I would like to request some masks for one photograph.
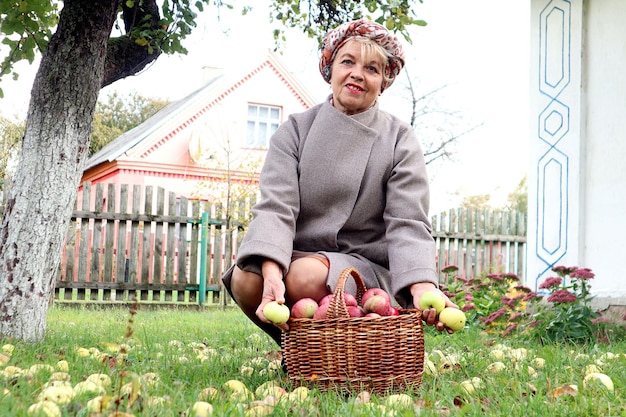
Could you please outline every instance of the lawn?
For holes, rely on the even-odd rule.
[[[33,412],[31,406],[45,398],[60,404],[61,416],[108,416],[117,409],[117,416],[192,416],[191,407],[199,401],[211,404],[214,416],[265,415],[270,409],[275,416],[455,416],[626,416],[626,341],[610,345],[533,345],[526,341],[491,336],[472,326],[452,335],[438,334],[431,328],[426,329],[427,372],[419,390],[402,393],[410,396],[410,402],[395,401],[393,405],[388,397],[373,395],[367,403],[363,393],[348,397],[311,390],[306,398],[292,387],[280,368],[277,346],[247,320],[239,310],[210,310],[140,309],[133,315],[125,308],[100,309],[55,307],[49,311],[47,336],[43,343],[31,345],[5,340],[0,340],[0,416],[56,415]],[[585,375],[593,372],[608,375],[614,386],[613,392],[593,378],[585,382]],[[261,399],[272,393],[279,398],[274,406],[262,405]],[[283,389],[267,388],[269,380]]]

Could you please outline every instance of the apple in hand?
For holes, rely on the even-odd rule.
[[[263,312],[264,316],[271,322],[275,324],[283,324],[287,322],[289,318],[290,314],[290,310],[286,305],[279,303],[275,301],[272,301],[267,303],[264,307]]]
[[[363,306],[364,310],[369,313],[376,313],[382,316],[387,316],[390,312],[389,310],[391,306],[390,305],[389,300],[385,297],[381,295],[373,295],[367,299]]]
[[[361,301],[361,305],[365,306],[365,305],[369,298],[376,295],[381,296],[385,298],[389,304],[391,304],[391,300],[389,294],[384,290],[380,288],[371,288],[367,290],[366,290],[362,297]]]
[[[419,309],[423,311],[433,308],[436,310],[437,314],[439,314],[444,310],[446,302],[443,294],[439,291],[433,290],[424,292],[420,297],[419,302]]]
[[[458,331],[464,328],[466,321],[466,317],[463,311],[459,309],[451,307],[445,307],[439,314],[439,320],[443,323],[449,328],[455,331]]]
[[[291,309],[291,316],[294,318],[313,318],[315,312],[318,308],[318,303],[314,299],[310,298],[303,298],[294,303]]]

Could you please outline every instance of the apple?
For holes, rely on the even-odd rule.
[[[314,314],[313,319],[325,319],[327,311],[330,305],[329,303],[323,303],[325,304],[320,304],[320,305]]]
[[[287,322],[290,316],[290,310],[286,305],[279,303],[275,301],[271,301],[264,306],[263,313],[267,319],[271,322],[275,324],[283,324]]]
[[[366,290],[362,297],[361,301],[361,305],[365,306],[365,304],[368,300],[371,297],[376,295],[381,296],[386,298],[388,303],[391,304],[391,299],[388,293],[384,290],[380,288],[371,288],[367,290]]]
[[[369,313],[376,313],[382,316],[386,316],[389,315],[390,304],[388,299],[381,295],[373,295],[367,299],[363,306],[364,310]]]
[[[323,305],[324,304],[329,304],[332,299],[334,295],[334,294],[331,293],[323,297],[319,302],[319,306]]]
[[[436,310],[437,314],[439,314],[444,310],[446,301],[443,295],[440,291],[430,290],[432,291],[427,291],[422,294],[419,301],[419,309],[423,311],[433,308]]]
[[[192,406],[190,410],[190,417],[207,417],[213,415],[213,407],[210,403],[203,401],[196,401]]]
[[[455,331],[459,331],[465,326],[466,318],[465,314],[459,309],[450,307],[445,307],[439,314],[439,320],[445,324],[449,328]]]
[[[344,299],[346,306],[357,306],[358,304],[356,299],[355,296],[349,293],[344,293]]]
[[[314,299],[310,298],[303,298],[294,303],[291,309],[291,316],[294,318],[312,318],[315,312],[318,308],[318,303]]]
[[[365,317],[370,318],[380,318],[381,316],[380,314],[372,312],[365,314],[364,318]]]
[[[590,384],[599,382],[608,390],[612,392],[614,391],[614,386],[613,382],[609,376],[605,374],[597,372],[593,372],[588,374],[584,377],[583,382],[584,387],[590,386]]]
[[[399,309],[393,306],[390,306],[389,311],[389,315],[392,316],[399,316],[400,314],[400,313]]]
[[[352,305],[347,307],[348,312],[351,318],[352,317],[363,317],[364,315],[364,313],[360,306],[354,306]]]

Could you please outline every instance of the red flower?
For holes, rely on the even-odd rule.
[[[578,267],[576,266],[569,267],[563,266],[557,266],[552,268],[552,271],[556,273],[560,276],[563,277],[569,275],[574,271],[578,269]]]
[[[452,264],[444,266],[441,270],[441,272],[446,273],[450,273],[455,272],[459,270],[459,267],[455,265]]]
[[[578,301],[576,295],[565,289],[561,289],[554,292],[548,297],[547,301],[555,303],[570,303]]]
[[[547,278],[539,287],[539,289],[549,289],[555,287],[559,287],[562,283],[562,278],[558,277],[550,277],[552,278]]]
[[[591,279],[595,277],[595,274],[588,268],[580,268],[573,271],[570,275],[570,277],[575,278],[581,279],[582,280],[586,280]]]

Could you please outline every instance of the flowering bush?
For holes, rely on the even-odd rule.
[[[557,266],[552,269],[558,276],[545,279],[539,286],[538,290],[545,290],[548,294],[545,301],[538,297],[532,300],[529,307],[531,314],[531,320],[528,327],[528,335],[544,343],[553,342],[579,342],[586,343],[594,341],[596,337],[598,320],[601,316],[599,312],[593,310],[590,305],[592,299],[589,280],[593,279],[595,275],[589,268]]]
[[[449,264],[441,270],[447,275],[447,283],[441,287],[446,295],[466,313],[467,322],[483,326],[488,332],[508,335],[517,328],[518,323],[524,314],[526,297],[531,290],[519,284],[519,279],[515,274],[507,273],[487,274],[477,278],[468,279],[455,276],[458,267]]]
[[[541,295],[520,284],[517,275],[510,273],[484,274],[480,277],[467,279],[455,275],[459,268],[454,265],[448,265],[441,270],[446,274],[446,282],[440,285],[443,292],[466,313],[467,323],[483,327],[487,332],[499,334],[503,336],[517,336],[534,339],[544,343],[566,342],[585,343],[600,342],[609,343],[613,340],[626,338],[626,327],[604,317],[590,306],[592,300],[590,280],[596,276],[589,268],[557,266],[552,269],[558,276],[546,278],[537,289],[548,294]]]

